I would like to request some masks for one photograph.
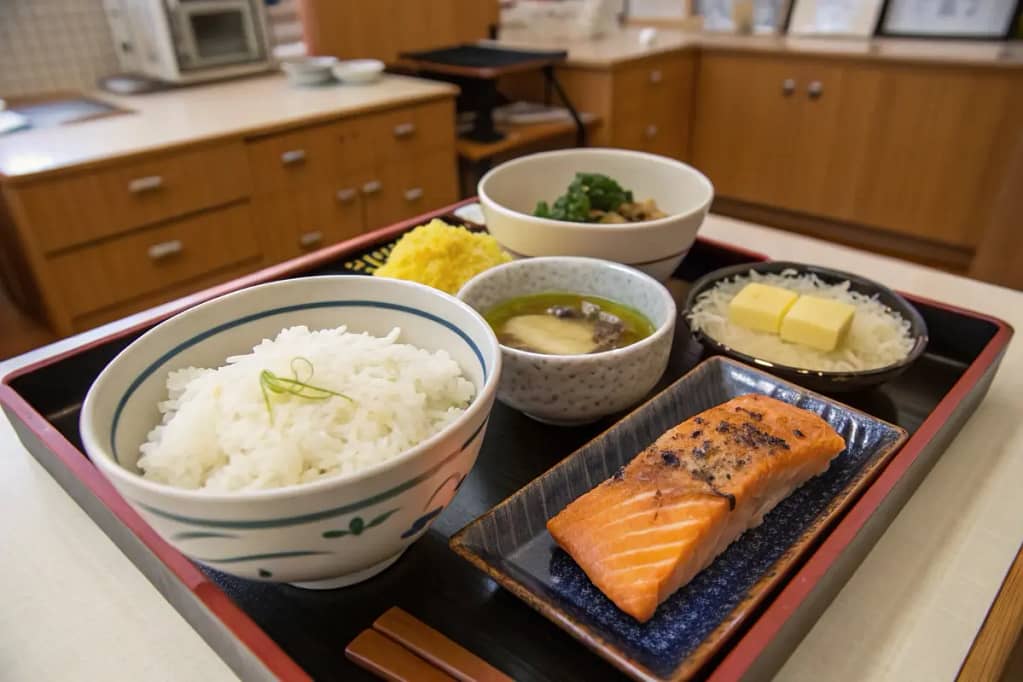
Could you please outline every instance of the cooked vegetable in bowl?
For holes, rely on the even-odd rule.
[[[557,355],[589,354],[628,346],[652,334],[655,328],[641,313],[629,307],[601,297],[571,293],[541,293],[512,298],[490,309],[484,316],[495,332],[503,345],[530,352]]]
[[[539,201],[533,213],[538,217],[571,222],[616,224],[659,219],[668,216],[657,205],[653,199],[648,199],[642,202],[635,202],[632,191],[623,189],[616,180],[604,174],[578,172],[570,184],[565,194],[557,198],[551,207],[546,201]]]

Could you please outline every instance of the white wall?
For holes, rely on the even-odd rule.
[[[68,90],[94,89],[100,77],[116,72],[119,68],[101,0],[0,0],[0,97]],[[293,0],[281,0],[267,12],[274,43],[300,39],[301,30]]]

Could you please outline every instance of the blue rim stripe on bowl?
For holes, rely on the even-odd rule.
[[[239,535],[228,533],[213,532],[205,531],[185,531],[173,534],[172,539],[180,541],[194,539],[207,539],[211,538],[228,539],[238,539]]]
[[[363,300],[338,300],[298,304],[276,308],[245,316],[209,329],[179,344],[165,353],[143,370],[132,382],[117,404],[112,422],[110,434],[110,448],[114,461],[120,465],[115,437],[122,412],[128,401],[141,384],[163,365],[179,353],[196,344],[219,333],[249,322],[278,314],[318,308],[335,308],[360,307],[377,308],[404,312],[430,320],[446,327],[457,334],[474,352],[483,370],[483,382],[487,381],[488,369],[482,353],[478,347],[466,333],[450,322],[431,313],[400,304]]]
[[[463,445],[425,472],[394,487],[358,502],[343,506],[293,517],[264,520],[211,520],[184,516],[167,512],[133,499],[132,503],[157,516],[185,524],[209,528],[232,529],[257,529],[287,527],[326,519],[351,513],[387,500],[429,479],[432,475],[466,449],[483,431],[489,420],[487,416]]]

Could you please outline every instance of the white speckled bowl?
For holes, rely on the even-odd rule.
[[[633,266],[663,282],[670,277],[690,248],[707,213],[714,194],[713,186],[703,174],[686,164],[670,158],[642,152],[620,149],[580,148],[537,153],[508,161],[488,172],[479,182],[478,193],[488,231],[508,251],[519,257],[552,256],[581,256],[605,259]],[[654,199],[667,216],[660,219],[624,224],[575,223],[532,216],[538,200],[552,201],[565,191],[577,172],[596,172],[608,175],[633,192],[637,200]]]
[[[436,289],[396,279],[352,276],[327,276],[290,279],[245,289],[196,306],[156,326],[127,347],[101,372],[85,399],[79,425],[88,457],[160,537],[191,559],[238,577],[317,588],[339,587],[365,580],[390,566],[416,540],[420,538],[450,501],[476,460],[495,395],[501,368],[500,346],[488,324],[468,305]],[[274,336],[283,328],[302,324],[316,330],[345,324],[352,331],[383,335],[400,326],[402,342],[431,350],[446,350],[476,387],[477,396],[464,413],[438,433],[391,459],[358,472],[276,489],[223,493],[180,489],[143,478],[136,468],[140,445],[160,418],[156,403],[166,398],[166,374],[186,366],[209,367],[221,366],[230,355],[247,352],[262,339]]]
[[[602,260],[577,257],[542,257],[515,261],[488,270],[470,280],[457,296],[482,314],[512,297],[549,292],[568,292],[599,296],[631,307],[642,313],[656,328],[651,336],[624,348],[583,355],[560,356],[528,352],[501,345],[503,364],[497,399],[539,421],[559,425],[583,424],[632,407],[650,392],[666,369],[677,316],[675,302],[667,289],[652,277],[633,268]]]

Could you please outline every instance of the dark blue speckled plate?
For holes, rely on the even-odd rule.
[[[732,360],[718,357],[705,361],[640,408],[455,535],[451,541],[451,548],[604,658],[637,679],[682,680],[694,676],[776,589],[827,528],[861,493],[908,436],[904,430],[849,407]],[[547,520],[610,475],[669,428],[706,409],[748,392],[768,395],[819,414],[845,438],[848,448],[834,459],[828,471],[805,484],[777,506],[758,528],[748,531],[693,580],[664,602],[651,620],[642,625],[616,608],[590,581],[570,557],[559,548],[545,529]]]

